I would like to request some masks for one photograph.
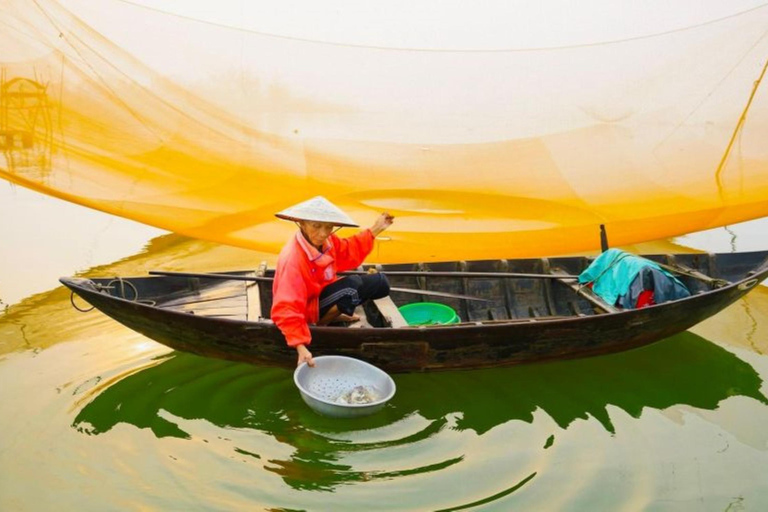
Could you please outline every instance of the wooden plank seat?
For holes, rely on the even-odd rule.
[[[408,327],[408,324],[397,307],[389,296],[387,296],[373,301],[376,306],[379,310],[384,318],[387,324],[394,328]]]
[[[259,283],[257,282],[246,283],[247,313],[247,320],[252,321],[258,321],[262,319],[262,310]],[[257,271],[246,274],[248,276],[259,277],[263,276],[263,271],[261,268]]]
[[[601,311],[607,313],[615,313],[621,311],[621,309],[606,302],[589,287],[581,285],[577,279],[563,277],[556,280],[571,288]],[[551,274],[557,275],[561,274],[565,273],[554,269]]]

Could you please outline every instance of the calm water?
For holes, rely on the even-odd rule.
[[[0,320],[0,510],[714,510],[768,510],[768,296],[764,285],[724,312],[688,332],[645,348],[605,357],[494,370],[396,375],[398,393],[385,410],[372,417],[354,420],[326,420],[307,409],[293,386],[291,371],[211,360],[174,352],[124,328],[96,312],[81,315],[70,307],[68,294],[52,279],[45,291],[12,303]],[[98,265],[92,275],[141,274],[153,268],[205,270],[254,266],[259,255],[163,235],[138,254],[129,245],[116,261],[83,261],[68,273]],[[735,237],[722,231],[681,240],[718,250],[753,249],[755,236]],[[23,295],[25,276],[45,271],[30,264],[3,273]],[[746,227],[739,233],[764,232],[764,223]],[[117,220],[110,230],[133,230]],[[52,250],[50,266],[65,256]],[[26,294],[40,291],[30,284]]]

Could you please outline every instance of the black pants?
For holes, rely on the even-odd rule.
[[[386,276],[380,273],[374,274],[353,275],[344,277],[330,284],[322,290],[319,298],[320,304],[320,315],[321,319],[335,304],[341,313],[352,316],[356,307],[368,300],[381,298],[388,295],[390,287]]]

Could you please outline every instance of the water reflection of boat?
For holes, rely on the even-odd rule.
[[[664,410],[682,405],[704,410],[716,410],[722,401],[735,396],[748,397],[768,406],[768,398],[761,392],[762,378],[749,364],[728,351],[690,332],[685,332],[641,350],[596,358],[506,369],[492,369],[424,375],[401,375],[397,377],[398,395],[381,414],[346,422],[352,429],[378,427],[392,423],[417,412],[428,420],[440,420],[454,413],[462,415],[455,428],[475,430],[479,435],[509,420],[533,422],[535,410],[543,410],[561,429],[567,429],[576,419],[595,418],[609,432],[616,432],[608,412],[612,405],[638,419],[644,409]],[[156,364],[128,375],[90,397],[75,418],[73,426],[93,435],[107,433],[120,422],[151,429],[157,437],[189,438],[190,433],[170,419],[203,419],[220,427],[239,429],[253,428],[281,437],[298,424],[311,429],[338,431],[343,425],[337,420],[317,415],[303,404],[287,371],[275,368],[261,368],[256,373],[251,366],[175,353]]]
[[[397,376],[398,394],[380,414],[343,422],[317,415],[303,404],[285,369],[260,368],[177,353],[151,367],[133,373],[90,396],[75,417],[72,427],[88,435],[102,435],[123,424],[149,430],[158,438],[203,439],[221,456],[240,455],[275,473],[295,488],[331,488],[339,484],[374,478],[391,478],[446,469],[448,462],[438,459],[445,452],[423,453],[422,467],[405,471],[380,471],[370,465],[352,466],[346,455],[360,451],[373,452],[418,444],[422,440],[446,436],[444,428],[450,422],[452,431],[473,431],[480,436],[511,420],[534,424],[537,410],[547,414],[562,431],[578,420],[597,421],[607,432],[616,433],[611,411],[621,410],[636,419],[649,409],[663,411],[682,406],[714,411],[726,400],[735,396],[750,398],[740,406],[764,408],[768,401],[761,391],[762,378],[749,364],[722,348],[692,333],[684,333],[640,350],[596,358],[513,368]],[[552,422],[544,421],[538,426],[546,436],[559,434]],[[269,439],[292,446],[293,451],[275,450]],[[388,467],[391,458],[376,461]],[[259,438],[256,433],[264,433],[270,438]],[[353,433],[371,433],[360,438]]]
[[[366,307],[367,323],[357,328],[342,326],[312,326],[313,349],[317,355],[332,353],[362,358],[390,371],[414,371],[440,369],[489,367],[610,353],[639,347],[678,333],[719,312],[768,276],[768,251],[736,254],[688,254],[648,257],[677,268],[679,277],[693,293],[690,297],[640,309],[619,310],[588,294],[568,276],[581,272],[591,261],[585,257],[467,262],[380,266],[395,286],[452,296],[440,300],[457,310],[462,321],[456,324],[413,327],[399,326],[395,304],[413,301],[413,295],[398,291],[392,293],[393,302]],[[271,304],[270,270],[259,273],[237,272],[220,275],[177,275],[107,279],[62,278],[61,282],[99,310],[127,326],[174,349],[217,358],[272,365],[294,366],[295,354],[287,348],[281,333],[268,318]],[[483,300],[468,300],[469,295]]]

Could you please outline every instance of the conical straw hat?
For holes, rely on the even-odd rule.
[[[275,214],[279,218],[294,221],[305,220],[331,223],[340,226],[345,226],[358,227],[359,225],[345,213],[340,209],[322,196],[317,196],[308,200],[295,205]]]

